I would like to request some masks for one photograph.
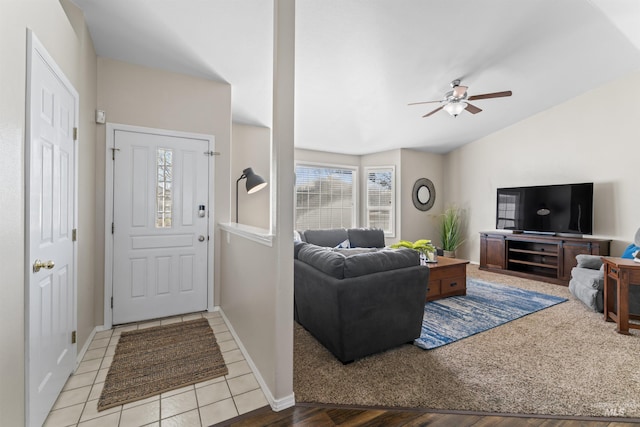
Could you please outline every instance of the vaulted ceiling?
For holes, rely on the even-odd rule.
[[[295,147],[350,154],[364,154],[398,148],[412,148],[442,153],[480,138],[640,68],[640,2],[633,0],[296,0]],[[273,1],[260,0],[73,0],[84,12],[98,55],[232,84],[232,113],[234,122],[271,127],[273,35]],[[406,105],[413,102],[442,99],[453,79],[461,79],[470,95],[512,90],[513,96],[473,101],[483,111],[475,115],[465,111],[455,118],[443,111],[421,118],[440,104]]]

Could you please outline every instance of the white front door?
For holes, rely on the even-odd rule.
[[[114,139],[113,261],[113,325],[198,311],[207,310],[207,275],[209,188],[209,142],[205,140],[157,133],[116,129]]]
[[[75,365],[77,347],[72,337],[75,327],[75,272],[73,230],[75,222],[75,154],[74,131],[77,115],[78,95],[33,34],[29,33],[29,69],[27,108],[28,126],[26,166],[27,170],[27,261],[29,267],[26,273],[27,291],[27,342],[26,346],[27,402],[27,423],[31,426],[41,426]]]

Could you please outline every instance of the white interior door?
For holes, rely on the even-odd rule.
[[[28,133],[27,150],[28,190],[26,208],[28,215],[27,228],[27,249],[29,269],[27,273],[27,365],[27,421],[29,426],[41,426],[74,367],[77,349],[72,334],[75,328],[75,272],[73,230],[75,222],[75,153],[74,132],[78,102],[78,95],[35,37],[30,33],[28,99]]]
[[[113,323],[118,324],[198,311],[207,309],[208,207],[209,142],[201,139],[116,129],[114,137],[114,152],[113,273]]]

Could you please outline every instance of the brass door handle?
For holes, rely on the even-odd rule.
[[[46,261],[42,261],[38,259],[37,258],[33,265],[33,271],[34,273],[39,272],[41,268],[49,269],[53,269],[55,265],[54,261],[50,260]]]

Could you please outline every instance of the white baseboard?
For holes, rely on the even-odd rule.
[[[233,328],[229,320],[224,313],[224,312],[218,305],[213,311],[219,311],[226,325],[236,342],[245,359],[250,367],[264,394],[272,409],[277,412],[286,409],[295,405],[295,397],[293,393],[280,399],[276,399],[267,385],[243,344]]]
[[[77,369],[88,349],[94,337],[97,332],[105,330],[104,326],[101,325],[94,327],[82,348],[80,350],[77,354],[76,360],[73,372],[75,373]]]

